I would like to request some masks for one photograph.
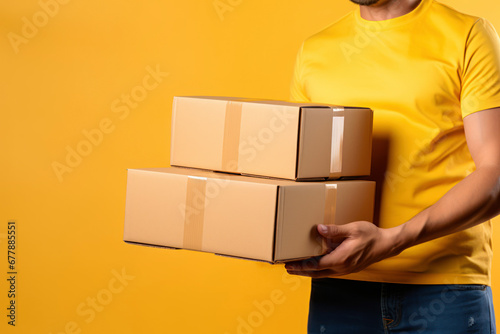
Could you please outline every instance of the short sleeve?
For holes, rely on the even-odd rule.
[[[475,112],[493,108],[500,107],[500,43],[498,35],[493,26],[486,20],[481,18],[476,21],[473,26],[468,37],[465,51],[464,64],[462,76],[461,105],[463,118]]]
[[[295,65],[292,80],[290,87],[290,101],[295,102],[310,102],[310,99],[308,98],[304,88],[303,71],[303,52],[304,44],[302,44],[296,57]]]

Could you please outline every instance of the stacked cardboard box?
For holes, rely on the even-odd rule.
[[[221,97],[175,97],[172,112],[171,165],[177,167],[154,169],[136,169],[128,171],[124,240],[131,243],[195,250],[275,263],[321,255],[325,252],[324,244],[315,229],[317,224],[343,224],[358,220],[372,221],[375,182],[351,179],[369,174],[371,157],[371,136],[373,117],[371,109]],[[333,180],[340,178],[351,178],[350,180]]]

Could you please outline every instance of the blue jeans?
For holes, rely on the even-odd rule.
[[[391,333],[408,334],[430,333],[435,334],[451,334],[472,333],[487,334],[496,333],[491,288],[485,285],[416,285],[366,282],[338,279],[325,278],[312,280],[308,327],[308,334],[324,334],[328,333],[343,334],[387,334]]]

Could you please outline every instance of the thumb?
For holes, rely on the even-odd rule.
[[[346,226],[342,225],[328,225],[320,224],[316,227],[318,231],[323,237],[331,239],[344,238],[349,236],[350,232],[348,228]]]

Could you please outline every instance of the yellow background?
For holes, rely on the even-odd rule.
[[[122,240],[127,168],[162,167],[169,165],[169,140],[171,104],[173,95],[219,95],[287,99],[295,55],[302,40],[354,8],[347,0],[272,1],[258,0],[107,1],[87,0],[20,0],[0,3],[0,59],[1,87],[0,241],[0,333],[256,333],[305,333],[309,280],[285,275],[283,267],[186,251],[171,251],[125,244]],[[17,327],[7,326],[7,223],[10,219],[17,221]],[[485,17],[500,29],[500,5],[494,0],[446,0],[459,10]],[[500,261],[494,258],[493,293],[500,294]],[[53,165],[66,165],[70,150],[79,150],[84,156],[70,159],[71,167],[57,174]],[[500,298],[496,296],[497,319],[500,314]],[[88,133],[93,134],[94,144],[88,145]],[[150,71],[162,72],[155,77],[151,77]],[[38,24],[30,30],[27,22]],[[500,243],[500,235],[495,235],[496,244]],[[125,274],[121,281],[115,277]]]

